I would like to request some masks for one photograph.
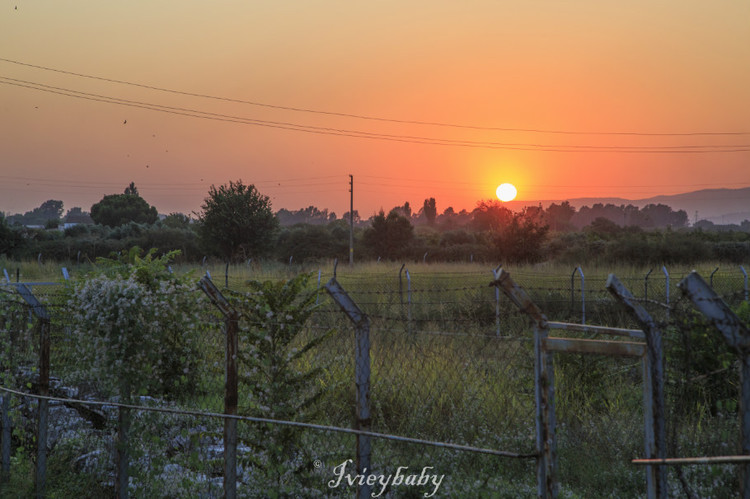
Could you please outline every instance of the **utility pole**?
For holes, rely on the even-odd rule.
[[[349,262],[350,266],[353,266],[354,260],[354,236],[353,238],[354,225],[353,194],[353,176],[354,175],[350,174],[350,231],[349,256]]]

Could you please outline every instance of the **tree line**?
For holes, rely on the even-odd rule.
[[[552,261],[577,264],[581,262],[660,263],[688,263],[711,260],[741,263],[750,260],[750,221],[721,231],[704,223],[689,228],[687,214],[658,203],[639,208],[632,205],[595,204],[576,209],[567,202],[546,206],[528,206],[516,213],[497,200],[480,201],[472,211],[446,208],[439,212],[435,198],[427,198],[417,210],[407,202],[362,220],[357,211],[338,218],[335,213],[312,206],[298,210],[282,209],[273,213],[269,198],[240,180],[223,185],[211,186],[199,212],[189,215],[174,213],[159,217],[156,209],[143,199],[133,182],[120,194],[106,195],[87,212],[76,206],[63,215],[63,201],[49,200],[25,215],[0,216],[0,256],[13,259],[45,258],[63,261],[93,260],[137,246],[163,252],[180,250],[183,259],[194,261],[210,256],[229,262],[263,259],[302,263],[338,258],[348,260],[350,229],[353,221],[355,260],[529,263]]]

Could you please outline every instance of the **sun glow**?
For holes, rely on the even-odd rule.
[[[506,202],[513,200],[517,194],[517,190],[515,186],[509,183],[503,183],[497,187],[496,194],[501,201]]]

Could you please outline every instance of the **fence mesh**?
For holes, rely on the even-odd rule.
[[[371,320],[371,431],[383,434],[525,454],[535,453],[533,351],[529,320],[490,284],[492,272],[409,274],[405,268],[367,275],[343,273],[337,279]],[[203,321],[199,383],[170,398],[141,393],[132,403],[136,406],[174,409],[171,413],[132,408],[130,432],[130,493],[139,497],[221,497],[223,493],[223,419],[202,414],[223,412],[224,354],[223,318],[197,291],[193,293]],[[575,355],[556,359],[562,490],[584,495],[610,490],[627,493],[643,490],[643,470],[628,465],[629,459],[643,455],[641,373],[636,362]],[[738,440],[736,360],[681,298],[676,284],[684,273],[668,276],[655,270],[647,276],[618,276],[667,332],[666,341],[669,455],[716,455],[732,453]],[[75,326],[64,286],[33,286],[31,290],[51,314],[51,396],[89,401],[93,404],[50,401],[46,488],[89,497],[111,495],[115,486],[119,397],[102,391],[97,382],[78,370],[79,357],[69,331]],[[240,421],[238,493],[241,497],[262,497],[271,489],[304,496],[350,496],[357,485],[330,486],[338,467],[355,456],[355,435],[306,427],[292,431],[297,447],[292,459],[281,469],[272,469],[265,453],[276,429],[268,423]],[[435,475],[445,474],[438,496],[514,496],[535,494],[534,460],[518,460],[395,439],[372,439],[372,472],[387,475],[420,471],[429,466]],[[346,428],[355,427],[354,336],[352,325],[325,293],[318,295],[318,306],[300,342],[334,328],[333,335],[298,360],[301,367],[323,367],[315,382],[325,392],[307,423]],[[519,272],[513,275],[550,320],[630,327],[636,326],[605,290],[606,275],[584,276]],[[3,387],[35,394],[38,378],[40,320],[11,286],[0,290]],[[35,458],[37,399],[5,393],[12,438],[11,481],[16,490],[32,491]],[[711,482],[721,490],[738,490],[731,464],[710,468],[674,470],[671,475],[674,491],[701,494]],[[713,274],[714,289],[734,307],[747,298],[744,279],[740,272],[720,271]],[[215,276],[217,282],[243,292],[246,279]],[[407,496],[415,490],[389,485],[384,495]],[[243,403],[252,387],[240,386],[240,412],[252,413]],[[321,273],[320,286],[332,277]]]

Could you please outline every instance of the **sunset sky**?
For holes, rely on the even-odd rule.
[[[690,0],[651,2],[550,1],[204,2],[188,1],[129,2],[0,0],[0,210],[8,214],[27,211],[52,198],[87,210],[105,194],[120,193],[134,180],[142,196],[162,213],[198,211],[210,185],[241,179],[271,197],[273,209],[328,208],[340,216],[349,209],[349,173],[354,176],[355,207],[363,217],[408,201],[417,209],[427,197],[436,197],[438,209],[474,209],[478,200],[494,198],[498,183],[514,183],[522,200],[615,196],[633,199],[709,188],[750,186],[750,2]]]

